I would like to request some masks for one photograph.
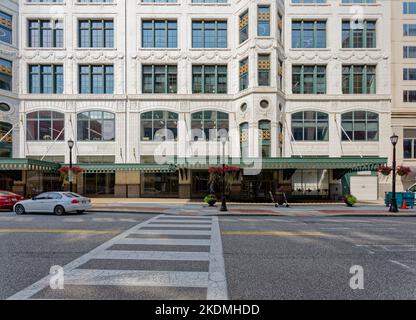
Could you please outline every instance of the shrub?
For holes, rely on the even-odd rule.
[[[217,199],[215,195],[211,194],[210,194],[206,196],[205,195],[204,202],[206,203],[210,205],[210,206],[216,203],[217,201]]]
[[[347,195],[346,197],[345,195],[344,202],[349,206],[354,206],[357,202],[357,198],[355,196],[351,195]]]

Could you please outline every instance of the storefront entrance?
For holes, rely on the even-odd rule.
[[[142,196],[145,197],[170,198],[175,198],[179,197],[179,176],[177,172],[173,173],[142,173]]]
[[[115,177],[115,173],[84,173],[83,180],[83,185],[84,195],[92,197],[101,197],[110,196],[108,197],[114,196]]]

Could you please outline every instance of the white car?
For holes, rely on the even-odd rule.
[[[39,195],[31,199],[17,202],[14,206],[14,212],[19,215],[29,212],[33,212],[52,213],[59,216],[64,214],[68,212],[76,212],[80,214],[84,213],[84,211],[91,208],[91,199],[84,197],[72,192],[46,192]]]

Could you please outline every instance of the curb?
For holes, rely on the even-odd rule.
[[[416,217],[416,214],[412,213],[413,214],[365,214],[367,213],[359,214],[354,213],[348,214],[331,214],[309,215],[292,215],[283,213],[269,214],[253,214],[231,213],[227,214],[221,213],[216,214],[211,214],[193,215],[196,216],[208,216],[231,217]],[[141,214],[156,215],[160,214],[171,215],[186,215],[184,214],[177,214],[161,212],[146,212],[127,210],[98,210],[93,209],[91,210],[85,210],[90,213],[111,212],[116,213],[137,214]],[[190,216],[189,214],[185,216]]]

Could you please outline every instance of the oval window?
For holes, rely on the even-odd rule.
[[[240,108],[241,111],[244,112],[246,111],[248,106],[247,107],[247,103],[243,103]]]
[[[5,112],[11,111],[10,110],[10,106],[5,103],[0,103],[0,111]]]

